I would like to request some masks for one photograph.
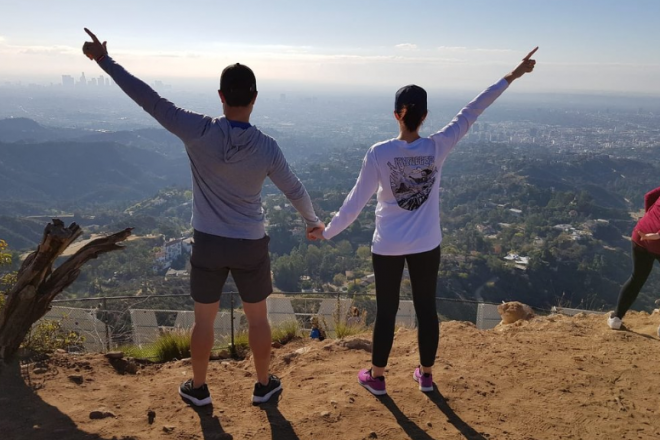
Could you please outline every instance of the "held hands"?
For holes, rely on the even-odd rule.
[[[537,46],[531,51],[513,71],[505,76],[505,79],[510,83],[514,80],[520,78],[525,74],[533,71],[537,60],[531,59],[532,55],[540,48]]]
[[[308,227],[306,233],[307,239],[311,240],[312,241],[319,240],[323,240],[324,239],[323,234],[324,229],[325,231],[325,226],[322,222],[321,225],[316,227]]]
[[[105,57],[108,54],[107,49],[107,42],[101,43],[97,37],[88,29],[84,28],[85,32],[91,37],[93,41],[84,43],[82,49],[83,53],[91,60],[99,61]]]
[[[637,231],[640,239],[640,241],[652,241],[659,240],[660,238],[660,233],[642,233],[641,231]]]

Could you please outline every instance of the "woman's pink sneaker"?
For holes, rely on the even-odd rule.
[[[358,374],[358,381],[360,385],[361,385],[373,394],[378,396],[387,394],[386,389],[385,382],[385,378],[382,376],[376,378],[372,377],[370,369],[361,369]]]
[[[434,390],[433,385],[432,374],[426,373],[422,373],[420,367],[417,367],[413,374],[413,378],[419,385],[419,389],[423,392],[431,392]]]

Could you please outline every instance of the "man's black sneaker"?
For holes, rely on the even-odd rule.
[[[207,385],[205,384],[198,388],[193,388],[193,378],[180,385],[179,389],[179,394],[185,399],[196,406],[202,406],[210,404],[212,401]]]
[[[276,393],[282,389],[281,380],[276,376],[271,374],[269,377],[269,381],[267,385],[263,385],[258,382],[255,385],[253,395],[253,403],[262,403],[266,402]]]

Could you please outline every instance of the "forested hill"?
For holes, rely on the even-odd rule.
[[[79,204],[100,204],[126,200],[138,200],[150,196],[165,186],[178,185],[190,185],[189,168],[184,160],[168,159],[157,153],[134,147],[129,147],[115,143],[82,143],[68,141],[33,144],[22,143],[0,144],[0,201],[43,202],[46,207],[51,207],[54,202],[66,203],[75,201]]]
[[[560,303],[585,307],[611,307],[630,270],[630,243],[628,239],[646,192],[658,186],[658,162],[652,153],[653,147],[638,152],[622,149],[579,154],[531,145],[511,145],[501,142],[461,143],[449,156],[442,170],[441,193],[441,214],[444,237],[438,296],[494,301],[517,299],[542,308]],[[146,136],[117,135],[130,145],[112,142],[69,140],[45,142],[4,142],[0,131],[0,234],[16,251],[32,247],[39,238],[42,222],[51,215],[69,214],[89,232],[107,232],[128,226],[135,227],[135,235],[163,234],[167,239],[190,235],[190,172],[186,157],[171,158],[149,146],[170,136],[163,130],[155,130],[148,142],[131,143]],[[281,290],[322,289],[347,285],[351,292],[373,290],[369,282],[346,284],[346,272],[365,277],[371,271],[368,249],[374,226],[374,199],[369,203],[355,223],[331,242],[313,243],[305,242],[299,217],[278,190],[267,180],[263,198],[271,244],[275,284]],[[329,221],[354,183],[368,145],[357,144],[350,147],[307,148],[306,154],[287,154],[290,144],[281,145],[311,196],[322,220]],[[660,277],[653,273],[636,306],[645,307],[653,304],[653,292],[660,289]],[[152,243],[130,255],[137,267],[150,267],[153,258]],[[124,269],[109,263],[92,269],[94,277],[107,278]],[[41,130],[29,121],[19,121],[28,132]],[[89,286],[79,285],[75,294],[84,294]],[[156,275],[150,272],[142,275],[146,280]],[[404,294],[409,294],[410,286],[404,282]],[[104,137],[99,133],[86,133],[91,137]]]

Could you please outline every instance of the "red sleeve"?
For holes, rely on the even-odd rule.
[[[657,188],[649,192],[645,195],[645,211],[648,211],[655,203],[660,196],[660,187]]]

